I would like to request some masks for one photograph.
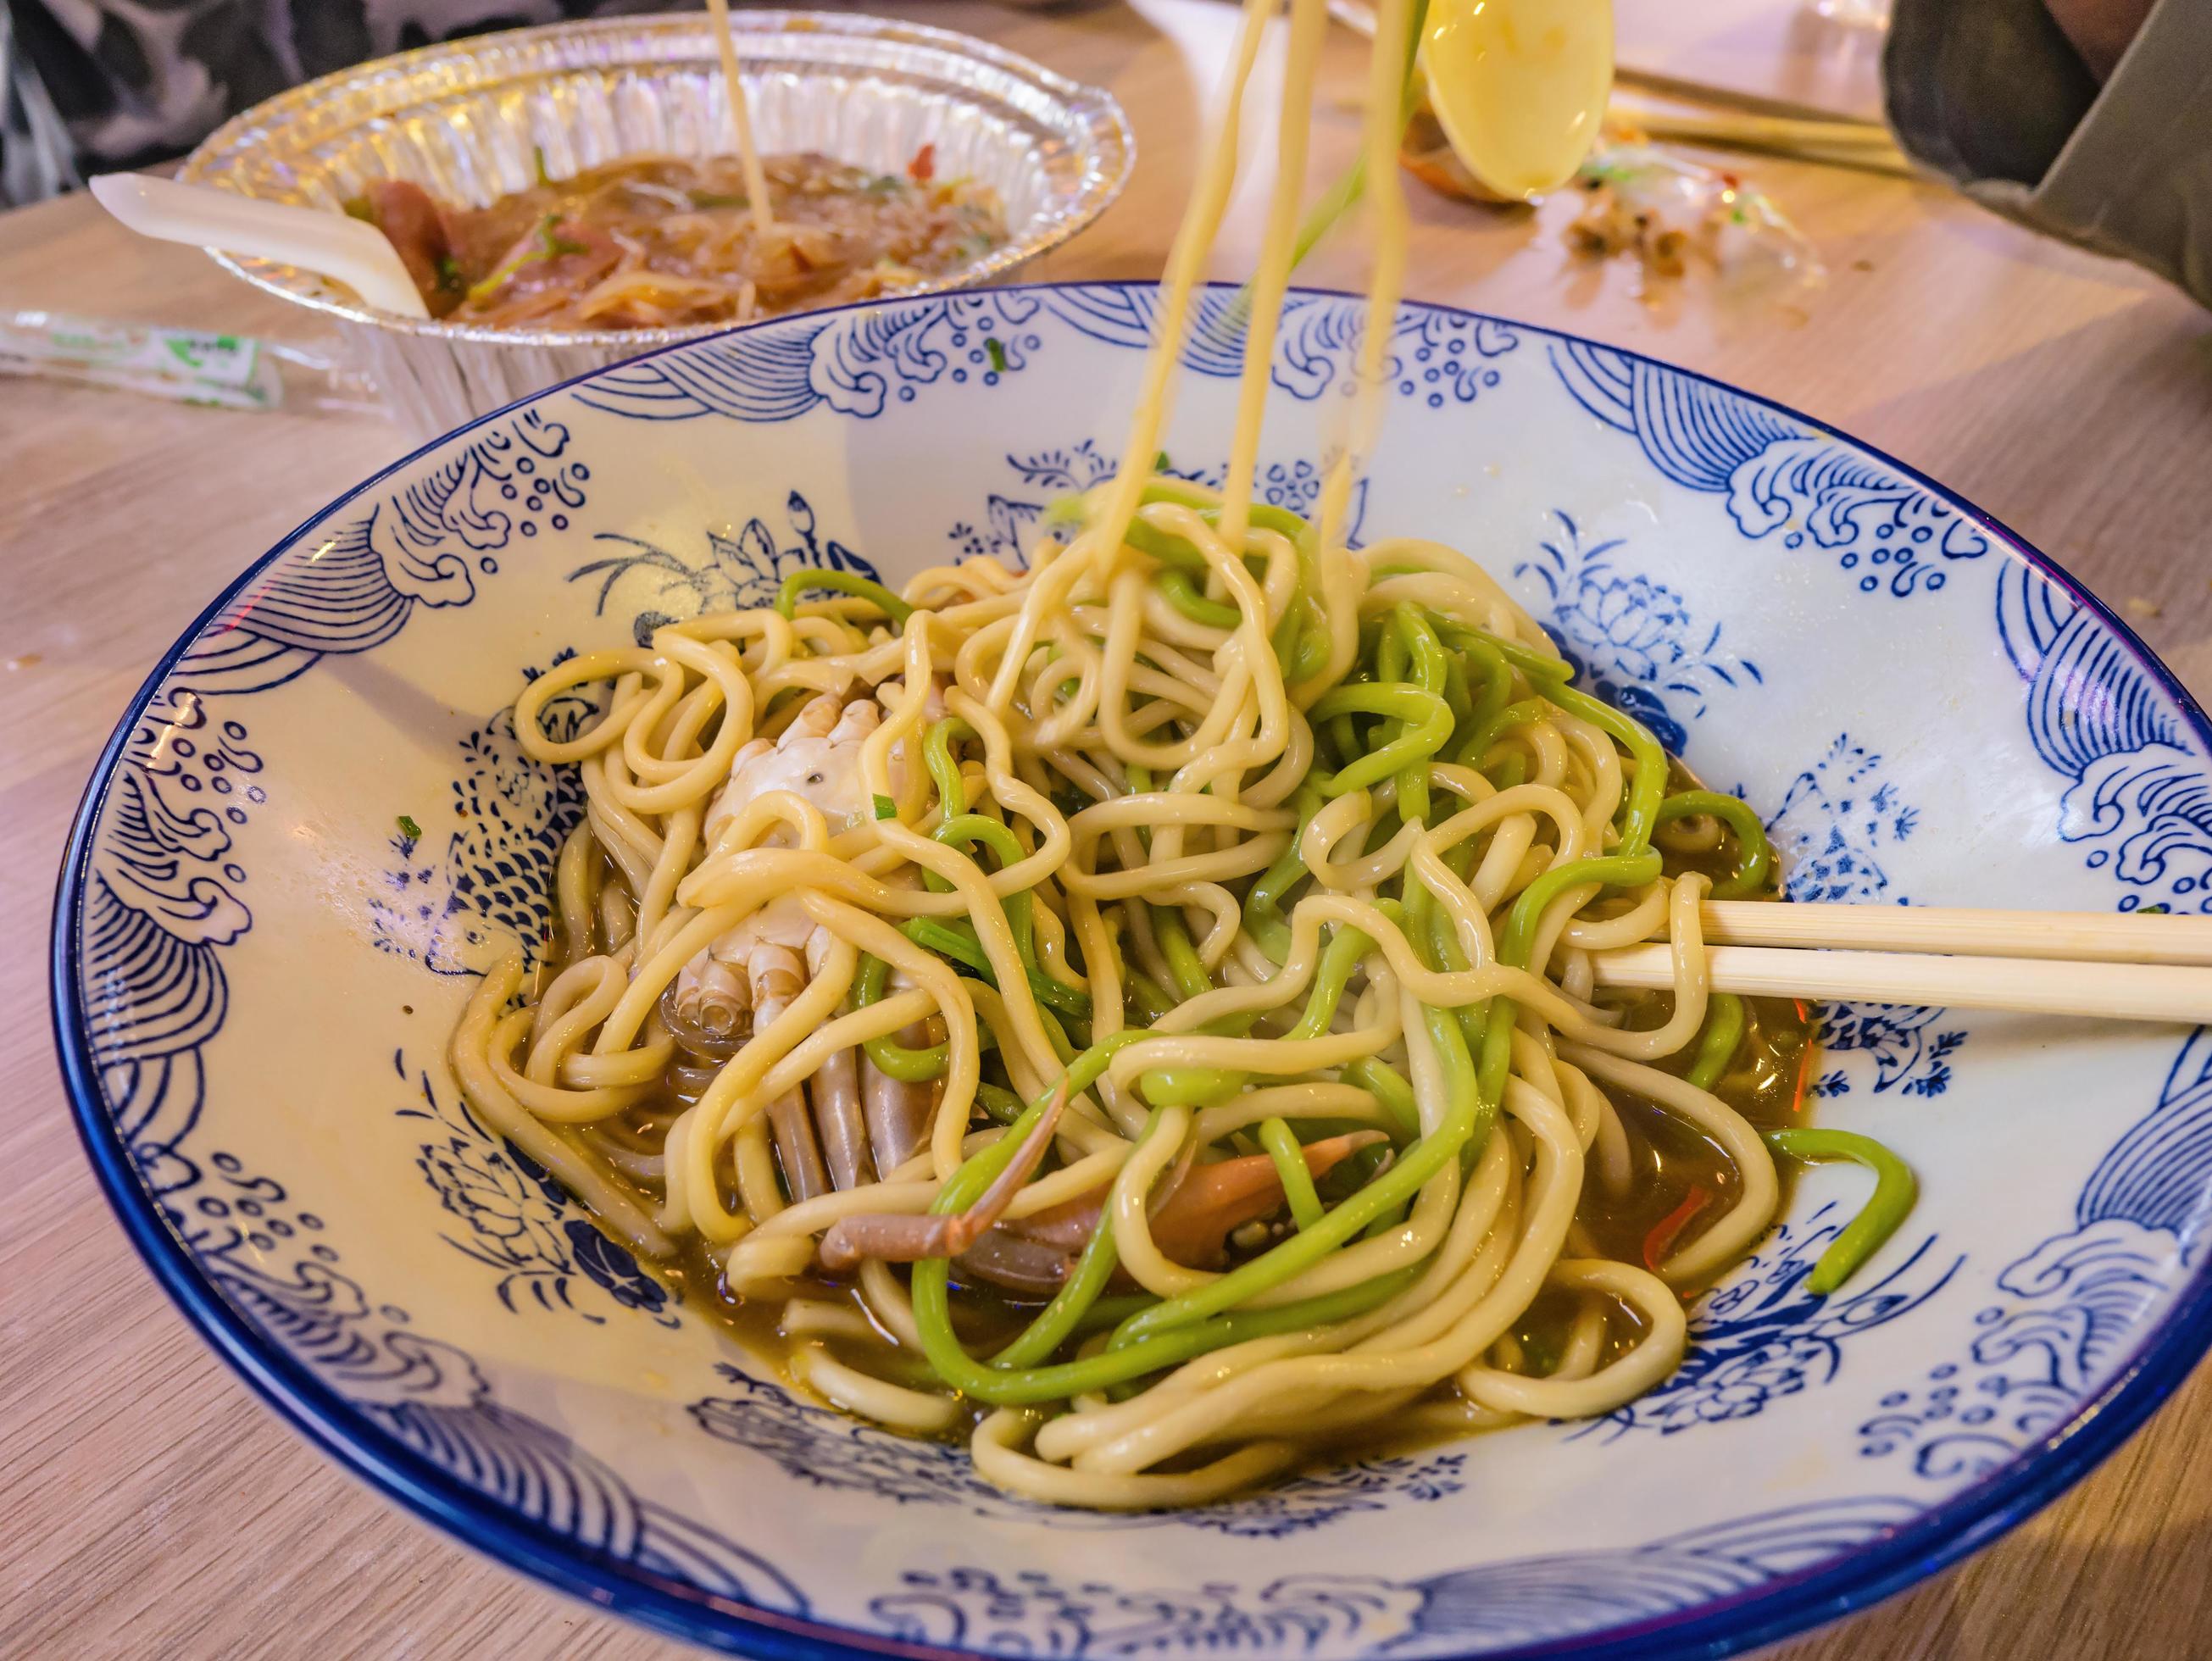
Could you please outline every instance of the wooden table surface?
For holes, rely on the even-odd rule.
[[[1774,0],[1613,0],[1617,25],[1617,63],[1623,74],[1679,81],[1797,107],[1807,113],[1878,121],[1883,113],[1880,64],[1882,31],[1822,16],[1812,4]]]
[[[15,1183],[0,1209],[0,1655],[670,1655],[672,1646],[495,1569],[376,1500],[283,1427],[200,1346],[143,1269],[93,1187],[52,1059],[44,973],[51,885],[65,829],[96,752],[150,664],[220,586],[313,509],[405,449],[395,430],[361,413],[231,414],[40,383],[0,380],[0,1054],[12,1058],[0,1110],[0,1166]],[[1413,188],[1418,234],[1410,292],[1586,333],[1712,373],[1832,421],[1948,482],[2054,555],[2123,611],[2201,697],[2211,691],[2212,320],[2180,295],[2124,267],[2035,239],[1929,186],[1772,161],[1744,161],[1819,243],[1831,277],[1799,313],[1726,311],[1700,282],[1643,300],[1629,268],[1577,266],[1562,250],[1560,209],[1489,215]],[[1966,1566],[1843,1627],[1784,1647],[1788,1657],[2180,1657],[2212,1652],[2212,1372],[2202,1371],[2148,1427],[2073,1493]],[[1156,276],[1184,190],[1200,97],[1222,63],[1231,9],[1201,0],[1142,0],[1139,4],[1042,15],[951,3],[905,8],[992,37],[1119,95],[1137,127],[1143,157],[1127,195],[1095,228],[1033,270],[1042,278]],[[0,216],[0,305],[296,335],[302,323],[185,251],[131,240],[80,198]],[[1354,141],[1355,49],[1340,35],[1316,149],[1332,168]],[[1223,246],[1221,270],[1241,272],[1256,237],[1248,195]],[[1352,253],[1323,252],[1310,275],[1321,283],[1357,282]]]

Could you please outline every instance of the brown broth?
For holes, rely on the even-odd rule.
[[[1634,1179],[1626,1195],[1613,1200],[1595,1181],[1586,1183],[1577,1217],[1607,1256],[1648,1267],[1645,1249],[1656,1228],[1683,1206],[1694,1189],[1709,1196],[1657,1256],[1668,1255],[1693,1242],[1735,1202],[1741,1186],[1733,1164],[1720,1147],[1679,1118],[1638,1095],[1615,1087],[1609,1089],[1629,1142]],[[1813,1053],[1810,1019],[1802,1007],[1786,999],[1746,999],[1746,1037],[1734,1063],[1715,1086],[1715,1093],[1761,1130],[1803,1123],[1803,1086]],[[1687,1053],[1656,1063],[1662,1070],[1680,1075],[1692,1059]]]
[[[924,146],[902,174],[878,174],[811,152],[763,158],[775,223],[763,232],[751,213],[743,168],[737,157],[638,156],[604,164],[559,180],[547,179],[480,208],[440,203],[406,181],[375,180],[347,209],[385,231],[434,317],[491,326],[598,330],[738,321],[878,296],[962,270],[1009,238],[1004,211],[994,192],[974,179],[935,177],[933,146]]]
[[[1613,1199],[1594,1180],[1584,1185],[1576,1219],[1604,1256],[1644,1268],[1692,1243],[1733,1205],[1741,1189],[1734,1165],[1718,1146],[1651,1101],[1616,1087],[1608,1089],[1628,1141],[1633,1178],[1626,1194]],[[817,1343],[850,1366],[903,1384],[925,1385],[931,1378],[921,1360],[836,1335],[787,1335],[781,1329],[785,1301],[735,1297],[697,1235],[684,1239],[673,1262],[647,1265],[690,1310],[712,1320],[789,1388],[806,1393],[793,1378],[790,1358],[802,1347]],[[1806,1123],[1805,1088],[1814,1056],[1813,1019],[1807,1007],[1787,999],[1747,998],[1745,1037],[1714,1092],[1761,1130]],[[956,1329],[969,1351],[987,1354],[1012,1340],[1042,1307],[984,1287],[963,1287],[952,1308]],[[1577,1308],[1572,1296],[1548,1290],[1540,1293],[1508,1335],[1529,1372],[1547,1372],[1566,1342]],[[1314,1463],[1354,1455],[1404,1451],[1456,1439],[1465,1431],[1406,1432],[1370,1428],[1316,1443]],[[792,1295],[825,1302],[872,1320],[851,1283],[811,1273],[788,1283]],[[1638,993],[1618,1000],[1628,1029],[1650,1028],[1664,1022],[1673,1001],[1665,993]],[[1631,1311],[1610,1309],[1601,1365],[1630,1351],[1641,1338],[1643,1324]],[[1724,850],[1668,850],[1664,866],[1671,876],[1694,871],[1718,879],[1728,872]],[[938,1439],[962,1445],[988,1408],[969,1402],[970,1411]],[[538,988],[549,983],[561,966],[557,937],[549,933]],[[1695,1044],[1654,1065],[1678,1075],[1688,1071]],[[672,1093],[640,1111],[664,1115],[689,1104]],[[1703,1197],[1669,1233],[1654,1238],[1695,1193]],[[1697,788],[1678,764],[1672,788]],[[1790,1177],[1785,1166],[1780,1171],[1785,1207]],[[631,1184],[649,1204],[659,1199],[640,1184]],[[1439,1400],[1452,1394],[1448,1384],[1432,1393]]]

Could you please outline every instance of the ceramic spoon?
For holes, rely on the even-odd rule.
[[[422,297],[393,247],[376,228],[343,214],[246,197],[228,191],[131,173],[116,173],[92,178],[88,186],[98,202],[126,227],[145,236],[294,265],[346,284],[372,307],[411,319],[428,316]]]
[[[1561,186],[1574,175],[1597,136],[1612,84],[1613,38],[1611,0],[1431,0],[1422,33],[1420,56],[1431,106],[1455,153],[1480,182],[1503,200],[1526,200]]]

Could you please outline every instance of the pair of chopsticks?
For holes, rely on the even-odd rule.
[[[1669,108],[1616,92],[1607,106],[1608,125],[1628,127],[1646,138],[1756,152],[1791,159],[1905,177],[1914,176],[1915,168],[1883,126],[1867,121],[1786,116],[1741,109],[1717,109],[1710,113]]]
[[[1951,908],[1709,901],[1701,909],[1713,989],[1743,995],[1987,1009],[2154,1021],[2212,1022],[2212,918],[2130,914],[1998,911]],[[1593,953],[1593,970],[1600,985],[1662,989],[1673,984],[1671,947],[1651,943]]]

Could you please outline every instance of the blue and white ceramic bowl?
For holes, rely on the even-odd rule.
[[[765,603],[793,568],[835,564],[897,579],[949,555],[1017,552],[1047,500],[1109,469],[1156,301],[1146,286],[1007,289],[800,317],[680,347],[547,392],[428,447],[318,514],[214,604],[157,669],[101,760],[66,858],[53,957],[60,1043],[84,1134],[114,1206],[156,1274],[212,1344],[284,1415],[385,1494],[514,1567],[673,1632],[756,1656],[1244,1654],[1322,1658],[1727,1652],[1864,1605],[1983,1543],[2057,1494],[2142,1419],[2206,1348],[2212,1313],[2201,1248],[2212,1168],[2212,1043],[2190,1031],[1868,1007],[1830,1011],[1817,1073],[1821,1116],[1900,1147],[1923,1175],[1923,1204],[1860,1281],[1823,1300],[1804,1276],[1859,1193],[1849,1170],[1809,1172],[1782,1226],[1694,1312],[1689,1362],[1661,1389],[1602,1421],[1528,1427],[1409,1457],[1330,1470],[1203,1512],[1116,1518],[1044,1510],[990,1489],[955,1450],[901,1439],[794,1400],[595,1230],[555,1185],[467,1116],[442,1056],[475,971],[526,929],[577,791],[520,757],[507,709],[527,676],[562,655],[704,610]],[[1463,312],[1409,305],[1399,321],[1387,445],[1358,504],[1360,536],[1418,532],[1474,552],[1551,626],[1593,684],[1765,814],[1799,897],[2199,912],[2212,904],[2212,730],[2167,671],[2051,564],[1911,472],[1773,405],[1620,351]],[[1299,294],[1276,356],[1264,493],[1305,507],[1357,332],[1352,301]],[[1167,450],[1180,470],[1218,478],[1237,355],[1197,349]]]

